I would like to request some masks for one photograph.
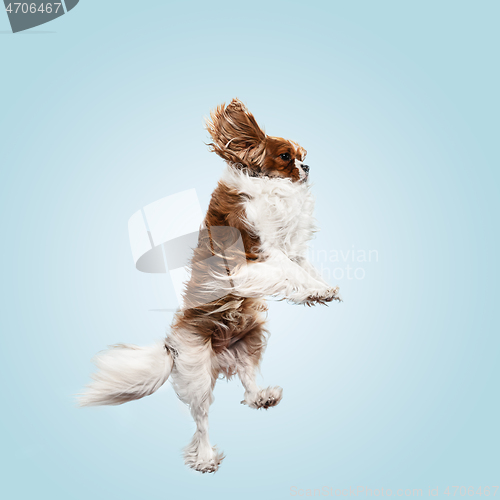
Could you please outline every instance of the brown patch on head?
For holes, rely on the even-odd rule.
[[[303,162],[307,153],[306,150],[296,143],[282,138],[272,137],[268,137],[266,141],[266,153],[262,170],[267,175],[274,177],[278,177],[289,178],[294,181],[301,180],[301,171],[296,161]]]
[[[254,174],[275,177],[288,178],[295,182],[304,178],[304,172],[299,165],[299,162],[303,162],[307,152],[297,143],[282,138],[267,136],[257,123],[255,119],[242,102],[234,98],[228,106],[222,104],[212,111],[206,124],[213,141],[210,145],[211,149],[224,159],[229,162],[247,169]]]

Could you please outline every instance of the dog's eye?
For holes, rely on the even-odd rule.
[[[282,154],[280,154],[280,158],[285,161],[289,161],[291,159],[290,154],[286,153]]]

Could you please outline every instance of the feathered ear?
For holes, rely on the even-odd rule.
[[[255,119],[242,102],[234,98],[229,105],[222,104],[210,113],[210,119],[206,120],[207,129],[214,141],[209,145],[214,152],[229,162],[240,163],[247,167],[262,167],[265,151],[266,134],[258,125]]]

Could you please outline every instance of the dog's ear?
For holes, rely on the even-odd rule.
[[[239,99],[233,99],[229,105],[222,104],[210,113],[210,119],[206,120],[207,129],[211,136],[213,141],[209,146],[215,152],[225,160],[236,163],[240,163],[249,168],[261,166],[264,158],[266,134],[259,126],[253,116]]]

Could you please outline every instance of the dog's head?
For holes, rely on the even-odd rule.
[[[234,98],[229,105],[221,105],[211,112],[210,118],[207,122],[207,128],[212,138],[211,149],[228,162],[246,169],[253,175],[287,178],[295,182],[308,180],[309,167],[303,163],[307,152],[299,144],[282,138],[267,136],[257,123],[255,119],[242,102]]]

